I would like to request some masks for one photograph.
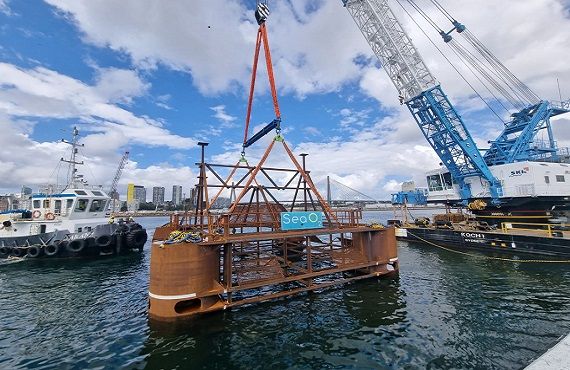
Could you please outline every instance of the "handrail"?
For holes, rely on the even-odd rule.
[[[501,222],[501,231],[505,233],[509,233],[509,230],[514,230],[534,232],[543,233],[550,237],[554,236],[552,227],[557,225],[542,223],[508,222]],[[516,227],[513,225],[528,226],[535,226],[535,228],[522,227]],[[543,228],[536,228],[537,227],[545,227]],[[559,226],[565,226],[564,224]]]

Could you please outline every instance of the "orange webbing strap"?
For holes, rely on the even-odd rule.
[[[261,38],[261,34],[262,32],[260,27],[257,34],[256,45],[255,49],[253,65],[252,70],[252,75],[249,94],[247,110],[245,129],[244,136],[243,144],[245,145],[248,136],[248,132],[251,114],[253,98],[255,85],[257,68],[260,48],[262,39]]]
[[[269,84],[270,82],[271,91],[276,118],[280,119],[280,112],[278,103],[276,90],[274,78],[271,58],[265,23],[263,23],[260,27],[261,32],[263,39],[265,55],[266,62],[268,74]]]

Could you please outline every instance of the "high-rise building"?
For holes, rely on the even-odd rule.
[[[179,206],[182,202],[182,186],[178,185],[173,185],[172,196],[172,203],[177,206],[178,204]]]
[[[153,187],[153,204],[157,205],[161,205],[164,204],[165,187]]]
[[[146,201],[146,188],[143,186],[141,186],[135,185],[135,199],[137,200],[141,203],[145,203]]]
[[[26,186],[22,186],[21,192],[22,196],[27,195],[31,195],[32,193],[32,188]]]
[[[132,210],[137,210],[140,203],[146,203],[146,190],[144,186],[136,185],[132,183],[129,183],[127,189],[127,206],[130,212]]]
[[[127,186],[127,202],[133,202],[135,199],[135,188],[134,190],[135,185],[133,183],[129,183]]]

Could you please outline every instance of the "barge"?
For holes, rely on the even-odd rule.
[[[497,227],[478,222],[461,222],[441,221],[431,224],[424,219],[417,219],[414,224],[399,225],[395,233],[399,240],[423,242],[437,246],[449,247],[458,250],[477,250],[486,252],[503,253],[528,257],[530,256],[543,259],[570,260],[570,231],[566,226],[562,225],[513,222],[504,222]]]

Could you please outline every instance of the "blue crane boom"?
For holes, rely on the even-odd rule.
[[[488,182],[489,193],[493,203],[498,205],[502,191],[501,184],[492,173],[460,116],[429,70],[391,9],[386,0],[342,0],[344,5],[351,15],[389,76],[399,94],[401,101],[405,103],[428,141],[459,186],[459,194],[465,204],[472,197],[469,183],[465,181],[468,177],[478,176]]]
[[[555,159],[557,155],[557,147],[555,142],[550,124],[550,118],[554,116],[568,112],[566,108],[556,106],[546,101],[540,101],[539,103],[528,106],[517,112],[512,114],[512,120],[506,123],[502,132],[495,141],[490,141],[491,146],[486,152],[484,156],[487,163],[491,165],[496,165],[528,160],[539,160],[547,158]],[[546,140],[537,141],[537,133],[546,129],[547,136]]]

